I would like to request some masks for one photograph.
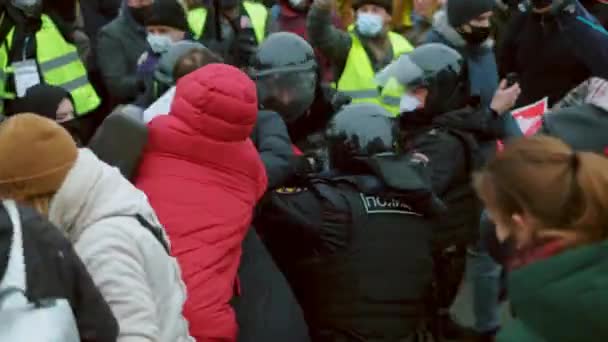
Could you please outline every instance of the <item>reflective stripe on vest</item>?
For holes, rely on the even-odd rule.
[[[395,83],[385,86],[380,93],[378,85],[374,82],[375,74],[371,62],[361,42],[351,27],[350,32],[352,43],[343,72],[338,81],[337,88],[342,93],[351,97],[353,103],[363,102],[370,103],[375,103],[381,105],[395,115],[399,112],[399,105],[401,96],[404,89]],[[407,40],[400,35],[389,31],[388,36],[392,47],[394,59],[405,53],[412,51],[413,47]]]
[[[42,24],[40,29],[36,34],[36,58],[43,82],[47,84],[61,87],[70,93],[73,98],[77,115],[83,115],[90,112],[98,107],[101,101],[88,79],[86,70],[78,55],[76,47],[66,42],[62,35],[48,16],[42,15]],[[3,98],[14,98],[14,94],[5,93],[6,74],[10,72],[8,53],[13,39],[14,27],[7,36],[5,45],[0,50],[0,93]]]
[[[258,44],[264,40],[266,32],[266,24],[269,13],[266,7],[261,4],[248,1],[244,1],[243,5],[252,24]],[[206,8],[196,8],[188,11],[188,22],[191,30],[194,34],[195,39],[200,39],[203,34],[208,12]]]

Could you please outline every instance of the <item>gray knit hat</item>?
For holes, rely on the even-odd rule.
[[[160,59],[154,75],[156,80],[168,85],[173,85],[175,82],[173,78],[173,72],[175,65],[179,59],[193,49],[206,49],[206,47],[201,43],[185,40],[174,43],[166,53],[164,53]]]

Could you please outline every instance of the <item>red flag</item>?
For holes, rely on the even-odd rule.
[[[530,136],[535,134],[542,126],[542,117],[548,110],[548,98],[546,97],[532,104],[511,111],[512,115],[515,119],[525,136]],[[499,152],[504,149],[504,145],[502,141],[497,141],[497,151]]]
[[[542,117],[548,110],[548,98],[546,97],[537,102],[521,108],[516,109],[511,112],[513,116],[516,120],[521,129],[525,136],[530,136],[535,134],[539,130],[542,125]]]

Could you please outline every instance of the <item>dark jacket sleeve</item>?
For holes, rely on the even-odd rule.
[[[101,30],[98,37],[97,60],[107,88],[111,96],[118,100],[123,100],[135,97],[138,91],[138,81],[136,75],[129,75],[127,64],[128,63],[123,54],[115,52],[124,49],[117,38],[116,39],[107,27]]]
[[[69,302],[75,317],[81,340],[87,342],[115,342],[118,335],[118,324],[109,306],[104,299],[71,244],[53,224],[39,215],[30,208],[20,208],[22,222],[24,243],[24,253],[26,264],[31,272],[27,271],[28,291],[28,296],[35,299],[54,298],[66,298]]]
[[[580,4],[578,0],[574,0],[575,9],[574,13],[570,13],[566,10],[562,10],[557,16],[557,20],[561,28],[561,37],[568,40],[572,49],[577,56],[580,62],[584,64],[591,72],[592,76],[608,79],[608,63],[604,62],[608,60],[608,32],[598,23],[596,18],[589,14],[585,8]]]
[[[261,159],[265,166],[268,178],[268,188],[272,189],[284,183],[287,178],[291,176],[291,161],[294,156],[292,145],[286,126],[281,117],[276,112],[260,110],[258,116],[255,129],[252,138],[260,154]]]
[[[429,171],[433,191],[440,197],[445,194],[449,187],[462,170],[466,159],[466,154],[462,145],[458,139],[452,136],[447,132],[436,129],[424,134],[416,139],[413,145],[413,151],[426,155],[429,159],[427,166]]]
[[[346,62],[352,43],[351,37],[348,33],[333,26],[331,11],[320,9],[313,5],[309,12],[307,20],[307,29],[309,40],[312,46],[320,50],[331,62],[337,69],[337,71],[341,72]]]

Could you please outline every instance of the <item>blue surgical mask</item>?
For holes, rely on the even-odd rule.
[[[407,93],[401,97],[400,106],[400,112],[404,113],[408,112],[412,112],[416,110],[421,104],[421,103],[417,97],[411,94]]]
[[[357,30],[363,37],[374,37],[378,36],[381,32],[383,27],[383,17],[377,14],[365,13],[357,13],[356,26]]]
[[[172,40],[169,36],[165,35],[147,34],[147,41],[151,48],[155,53],[160,54],[168,51],[172,44]]]

